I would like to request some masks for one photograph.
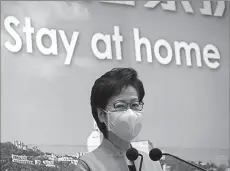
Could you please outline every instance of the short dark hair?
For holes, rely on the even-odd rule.
[[[132,68],[115,68],[110,71],[106,72],[106,73],[96,80],[92,88],[91,95],[91,104],[92,114],[98,126],[98,127],[104,136],[105,137],[107,137],[107,132],[105,124],[100,122],[98,117],[97,108],[105,109],[105,108],[108,103],[108,101],[111,97],[116,95],[120,93],[122,89],[128,86],[131,86],[135,88],[138,94],[138,98],[140,102],[142,102],[145,94],[143,83],[139,80],[138,76],[137,71]]]

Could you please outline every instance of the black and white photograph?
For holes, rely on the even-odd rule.
[[[1,98],[0,115],[1,127],[0,138],[1,144],[0,171],[230,171],[230,126],[229,98],[230,30],[230,1],[224,0],[205,0],[183,1],[178,0],[142,1],[13,1],[1,1]]]

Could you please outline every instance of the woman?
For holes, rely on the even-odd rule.
[[[141,124],[143,113],[143,100],[145,93],[142,82],[138,78],[137,72],[131,68],[116,68],[106,73],[96,80],[91,92],[91,107],[93,116],[98,126],[104,137],[100,146],[92,152],[88,153],[80,158],[77,167],[76,171],[139,171],[140,157],[133,162],[129,161],[126,157],[126,152],[131,146],[130,142],[137,136],[141,129]],[[143,159],[142,171],[163,171],[159,163],[160,162],[154,162],[149,159],[148,154],[143,154],[144,158]]]

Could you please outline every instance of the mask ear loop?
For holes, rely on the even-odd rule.
[[[125,111],[119,112],[119,114],[116,113],[118,112],[113,112],[115,113],[108,111],[107,111],[103,109],[101,110],[104,111],[107,115],[108,124],[106,122],[107,121],[104,121],[105,125],[106,125],[108,130],[111,131],[113,130],[111,129],[110,129],[109,125],[107,125],[110,124],[114,127],[115,127],[115,123],[120,116],[124,113],[125,113]],[[115,115],[115,118],[113,122],[112,123],[110,118],[109,120],[110,115]],[[103,119],[105,120],[105,118]]]
[[[110,123],[109,119],[107,119],[107,122],[106,122],[106,119],[104,117],[105,117],[105,115],[103,116],[104,123],[106,125],[107,128],[107,131],[111,131],[111,130],[108,124],[112,124],[113,126],[115,125],[113,123]],[[107,114],[107,118],[108,118],[108,115],[110,115],[110,112],[103,109],[101,110]],[[107,122],[109,122],[107,123]]]
[[[107,126],[108,126],[106,122],[105,115],[106,113],[108,116],[108,111],[105,111],[104,109],[100,109],[104,112],[103,116],[103,120],[104,122],[103,123]]]

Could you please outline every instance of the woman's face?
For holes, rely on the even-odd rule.
[[[134,87],[130,86],[129,86],[125,88],[119,94],[110,98],[107,105],[105,109],[104,115],[102,118],[103,122],[106,123],[108,131],[110,132],[110,136],[125,140],[126,142],[130,142],[131,140],[137,136],[140,131],[142,126],[141,123],[142,114],[141,109],[142,111],[142,105],[140,105],[139,101],[138,94]]]

